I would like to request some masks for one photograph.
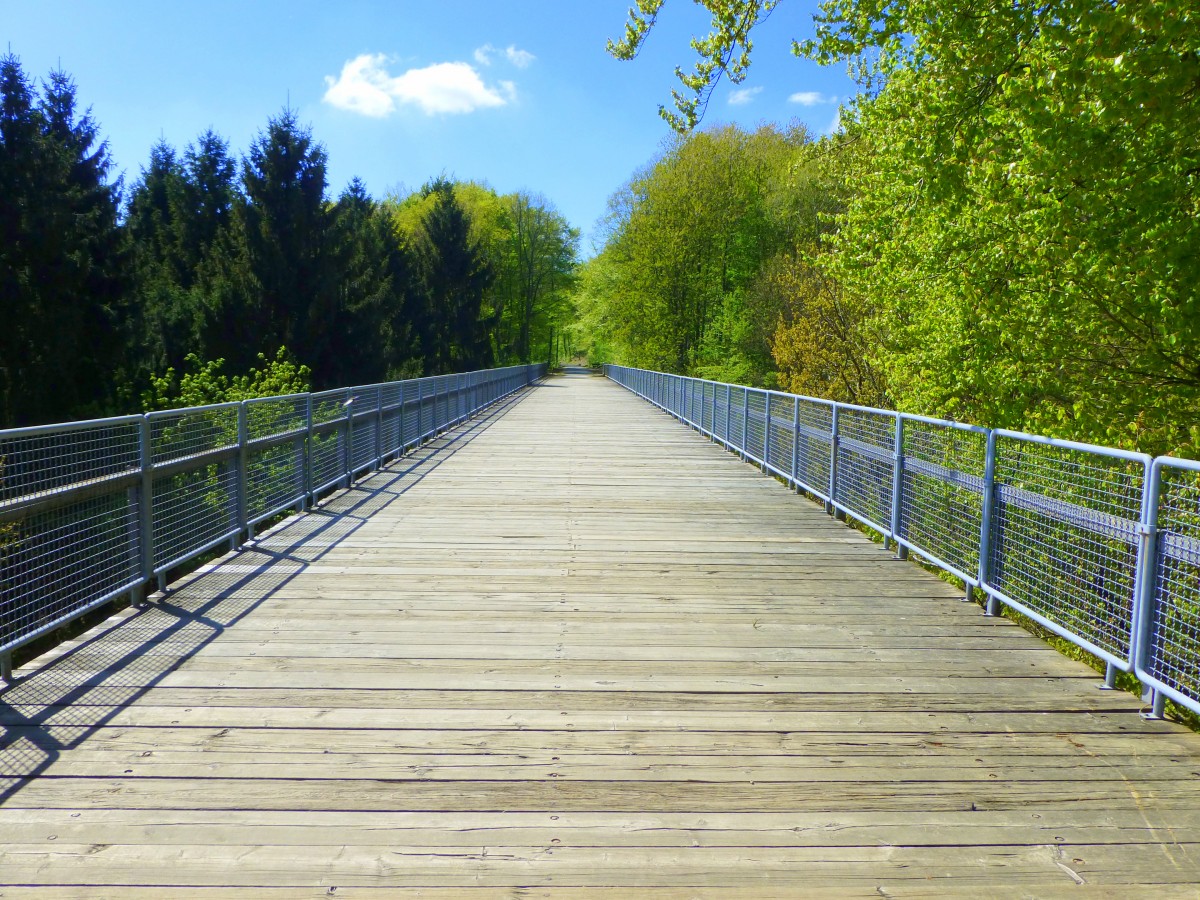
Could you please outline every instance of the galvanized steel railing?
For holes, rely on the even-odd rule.
[[[993,615],[1003,603],[1107,662],[1106,684],[1113,685],[1118,670],[1132,672],[1152,694],[1152,715],[1161,717],[1165,697],[1200,713],[1200,463],[1136,453],[657,372],[608,365],[608,377],[768,471],[825,502],[828,511],[860,521],[897,545],[898,556],[912,551],[961,579],[970,591],[983,590]]]
[[[300,510],[323,493],[419,443],[544,375],[546,365],[527,365],[456,375],[450,375],[81,422],[0,431],[0,677],[11,678],[11,651],[126,592],[135,595],[156,580],[162,588],[169,572],[227,542],[235,547],[254,535],[254,527],[294,506]]]

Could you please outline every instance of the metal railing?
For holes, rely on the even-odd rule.
[[[0,431],[0,677],[11,680],[11,651],[128,592],[133,598],[156,581],[163,588],[170,572],[227,542],[236,549],[261,523],[293,507],[301,510],[323,493],[343,484],[545,375],[545,364],[513,367],[111,418]]]
[[[607,365],[605,375],[714,440],[825,503],[828,512],[858,520],[896,544],[899,557],[912,552],[963,580],[967,591],[982,590],[992,615],[1003,603],[1106,662],[1106,685],[1114,685],[1117,671],[1132,672],[1151,694],[1152,717],[1162,716],[1165,697],[1200,713],[1200,463],[1144,454],[644,370]]]

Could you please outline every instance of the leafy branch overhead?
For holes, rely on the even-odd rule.
[[[675,112],[659,105],[659,115],[679,133],[690,131],[703,119],[713,91],[724,75],[735,85],[744,81],[753,47],[749,33],[770,15],[781,0],[693,0],[711,15],[711,30],[705,38],[692,37],[690,45],[698,57],[690,74],[678,66],[674,71],[684,90],[672,89]],[[638,55],[655,23],[665,0],[637,0],[637,6],[630,9],[622,40],[607,42],[607,53],[620,60],[632,60]]]

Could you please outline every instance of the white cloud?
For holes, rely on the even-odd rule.
[[[744,105],[750,103],[754,97],[764,89],[760,85],[759,87],[736,89],[730,92],[728,103],[731,105]]]
[[[788,98],[789,102],[798,104],[804,106],[811,106],[834,103],[838,102],[836,96],[827,96],[815,91],[804,91],[791,94]]]
[[[518,68],[522,69],[526,68],[534,62],[536,58],[533,54],[522,49],[518,49],[515,45],[510,45],[505,49],[505,54],[510,63]]]
[[[394,112],[401,105],[415,106],[428,115],[469,113],[481,108],[503,106],[515,98],[515,85],[511,82],[502,82],[498,90],[485,84],[475,69],[466,62],[437,63],[426,67],[410,69],[398,76],[391,76],[387,69],[387,58],[382,54],[364,54],[345,63],[339,77],[325,76],[327,88],[323,100],[333,106],[368,116],[382,118]]]
[[[840,107],[832,120],[823,133],[830,135],[835,134],[842,131],[841,110]]]
[[[537,59],[533,54],[510,44],[503,52],[509,63],[521,69],[527,68]],[[501,52],[498,48],[488,43],[476,49],[473,54],[475,60],[479,65],[490,66],[493,60],[493,56]]]

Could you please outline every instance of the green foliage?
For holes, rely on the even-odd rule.
[[[165,410],[207,405],[253,398],[302,393],[310,390],[311,372],[307,366],[297,364],[285,348],[280,348],[274,358],[269,359],[263,354],[258,354],[259,368],[252,368],[241,375],[229,375],[224,372],[226,361],[221,359],[205,362],[193,353],[186,357],[187,369],[178,375],[174,368],[168,368],[164,374],[150,378],[150,388],[141,396],[145,411]]]
[[[101,412],[111,396],[110,365],[120,355],[122,323],[128,312],[124,293],[127,274],[118,221],[120,182],[111,180],[112,164],[91,113],[77,110],[75,84],[64,72],[54,71],[37,92],[14,55],[0,57],[0,292],[6,320],[0,334],[0,427],[50,421],[68,411],[76,416]]]
[[[430,228],[437,224],[438,207],[447,195],[466,218],[466,245],[492,276],[482,282],[476,323],[481,330],[476,354],[489,354],[497,364],[543,360],[552,330],[565,328],[574,318],[571,294],[577,263],[579,234],[546,198],[524,192],[501,196],[484,184],[439,179],[419,191],[389,204],[394,226],[402,241],[412,246],[429,271],[437,270],[435,246],[452,238],[447,232],[435,240]],[[440,306],[427,291],[420,307],[414,310],[413,321],[426,323],[416,339],[425,349],[426,371],[437,371],[439,353],[436,332]],[[464,310],[457,314],[464,328],[468,320]],[[437,286],[426,280],[426,289]],[[452,252],[446,259],[453,260],[457,254]],[[450,349],[451,356],[463,351]]]
[[[887,338],[876,356],[903,408],[1158,452],[1197,452],[1195,422],[1200,408],[1200,227],[1196,215],[1200,166],[1200,60],[1195,51],[1195,23],[1173,4],[1101,5],[1086,3],[939,6],[934,20],[928,3],[902,3],[871,11],[841,1],[826,6],[826,25],[809,50],[821,58],[873,57],[878,94],[861,99],[847,121],[853,136],[871,149],[846,163],[846,179],[858,185],[836,241],[836,273],[848,289],[878,302]]]
[[[124,232],[130,247],[133,270],[132,304],[141,314],[133,320],[127,338],[130,360],[135,369],[149,373],[180,366],[189,352],[207,352],[205,338],[214,297],[220,295],[220,255],[229,249],[227,238],[237,196],[234,160],[229,156],[227,143],[210,130],[186,148],[181,160],[171,146],[161,141],[152,148],[150,163],[130,193]]]
[[[872,309],[863,298],[848,296],[839,283],[821,268],[826,260],[796,253],[777,257],[766,269],[755,287],[759,295],[765,298],[764,307],[778,310],[777,327],[771,339],[772,354],[779,368],[779,383],[786,390],[798,394],[872,406],[886,406],[889,400],[883,375],[870,361],[878,343]]]
[[[755,287],[768,261],[802,241],[815,244],[826,227],[821,218],[836,209],[838,200],[813,165],[815,151],[801,125],[783,129],[767,125],[751,133],[734,127],[715,128],[672,140],[657,159],[611,199],[607,241],[576,299],[589,328],[584,345],[606,347],[619,362],[757,384],[775,383],[770,341],[779,315],[778,300]]]

